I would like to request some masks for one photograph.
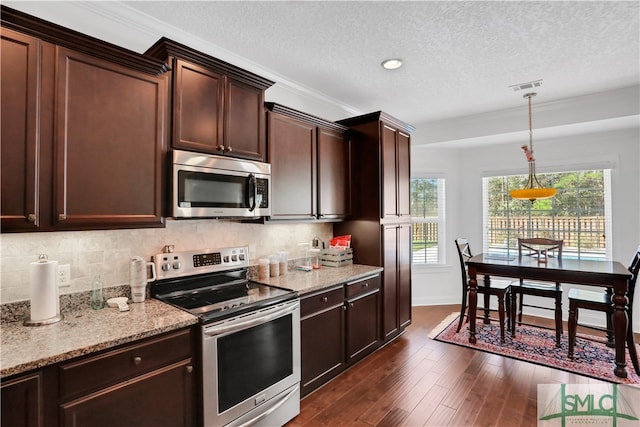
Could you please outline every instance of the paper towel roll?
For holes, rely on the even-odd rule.
[[[37,322],[58,316],[59,312],[59,296],[56,278],[58,262],[44,259],[39,262],[34,262],[30,264],[30,294],[31,298],[30,317],[30,322]]]

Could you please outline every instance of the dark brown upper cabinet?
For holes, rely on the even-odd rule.
[[[164,62],[146,57],[2,6],[2,64],[1,71],[2,89],[1,108],[2,192],[1,231],[34,231],[150,227],[163,227],[162,206],[162,184],[166,91]]]
[[[41,222],[38,212],[39,193],[38,170],[39,145],[38,124],[40,72],[41,64],[40,41],[36,38],[2,28],[0,32],[1,36],[0,53],[0,66],[1,128],[1,146],[0,167],[2,187],[1,191],[2,229],[37,229]]]
[[[354,132],[354,155],[352,165],[353,182],[354,202],[357,218],[366,218],[396,221],[410,218],[410,134],[415,128],[383,112],[377,112],[336,122],[349,128]]]
[[[266,103],[267,109],[268,158],[272,168],[272,220],[286,219],[291,220],[318,220],[337,221],[348,217],[351,212],[351,167],[351,146],[347,128],[317,117],[274,103]]]
[[[275,82],[271,81],[210,56],[163,37],[144,54],[167,62],[172,71],[172,140],[171,144],[173,148],[264,161],[266,160],[266,151],[264,115],[264,91]]]

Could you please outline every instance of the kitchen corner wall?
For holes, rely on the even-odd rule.
[[[298,258],[298,243],[309,242],[315,237],[328,242],[334,233],[331,223],[307,224],[250,224],[231,221],[203,220],[167,220],[166,228],[121,230],[75,231],[40,233],[8,233],[0,235],[0,304],[29,299],[29,267],[31,262],[37,262],[39,254],[43,253],[60,264],[69,264],[71,268],[70,286],[60,289],[61,294],[89,291],[94,276],[99,274],[106,288],[129,283],[129,259],[133,256],[141,256],[148,260],[154,255],[160,253],[164,245],[171,244],[179,251],[236,246],[249,246],[251,264],[256,264],[258,258],[267,256],[279,250],[288,250],[291,258]]]

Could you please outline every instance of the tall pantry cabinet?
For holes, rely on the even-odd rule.
[[[376,112],[339,121],[338,123],[348,127],[354,132],[352,166],[353,215],[351,220],[334,225],[334,234],[351,234],[355,263],[385,267],[382,277],[382,322],[381,339],[386,340],[394,338],[411,323],[411,228],[410,205],[410,134],[414,131],[413,127],[383,112]]]

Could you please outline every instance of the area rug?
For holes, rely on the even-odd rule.
[[[628,352],[626,352],[628,378],[624,379],[618,377],[613,374],[615,351],[604,344],[593,340],[598,338],[578,333],[574,350],[575,362],[568,358],[568,342],[567,333],[563,334],[560,348],[555,347],[555,331],[542,328],[523,325],[518,325],[515,339],[506,332],[505,343],[500,343],[500,330],[497,321],[487,325],[479,319],[476,324],[476,345],[468,342],[469,337],[468,324],[464,324],[459,333],[456,333],[459,314],[452,313],[430,332],[429,337],[438,341],[449,343],[492,353],[528,362],[551,367],[610,382],[640,385],[640,377],[635,372]]]

